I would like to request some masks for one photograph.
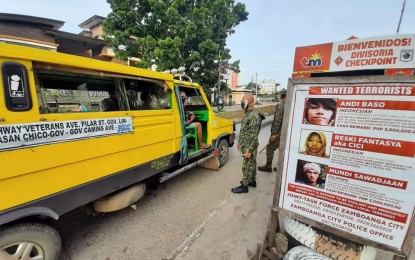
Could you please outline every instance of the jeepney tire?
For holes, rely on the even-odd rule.
[[[55,260],[59,259],[62,246],[61,238],[58,232],[50,226],[39,223],[23,223],[1,229],[0,232],[0,258],[2,259],[2,254],[12,254],[16,252],[17,246],[27,242],[27,246],[32,246],[31,253],[31,257],[39,256],[39,259],[48,260]]]
[[[228,141],[224,138],[222,138],[219,142],[219,143],[217,147],[219,151],[218,159],[221,167],[226,164],[227,161],[229,157],[229,145]]]
[[[294,243],[299,243],[319,253],[334,259],[361,260],[371,260],[376,258],[376,249],[370,246],[364,245],[345,239],[298,221],[292,218],[286,217],[282,217],[282,221],[283,227],[288,236],[289,239],[294,239]]]

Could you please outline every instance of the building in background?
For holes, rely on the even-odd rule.
[[[239,74],[234,71],[230,69],[226,69],[221,75],[220,80],[222,83],[226,83],[228,85],[228,89],[227,90],[221,89],[220,94],[223,97],[225,105],[231,105],[233,104],[235,100],[232,95],[234,91],[236,91],[239,85]]]
[[[54,51],[93,58],[100,59],[109,60],[113,59],[100,54],[106,44],[103,40],[76,34],[66,32],[58,30],[64,25],[63,21],[31,16],[15,14],[0,13],[0,41]]]
[[[0,42],[6,42],[26,46],[34,47],[53,51],[57,51],[59,46],[56,42],[55,37],[45,32],[45,30],[59,30],[64,25],[64,21],[55,20],[44,18],[22,15],[16,14],[0,13]]]
[[[248,95],[252,94],[252,90],[246,89],[241,87],[235,90],[232,90],[232,93],[230,94],[229,95],[232,101],[232,104],[240,104],[242,99],[244,95],[248,94]],[[256,98],[254,94],[254,98],[256,102]]]
[[[226,72],[225,76],[224,74],[224,78],[223,82],[227,83],[230,89],[232,90],[236,90],[239,85],[239,74],[230,69],[227,69]]]
[[[103,40],[103,22],[105,19],[105,17],[94,15],[83,22],[78,26],[83,30],[78,34],[80,35],[92,38]],[[140,60],[139,58],[131,57],[128,58],[127,62],[115,58],[115,53],[112,47],[108,45],[104,45],[101,51],[100,55],[113,62],[118,63],[130,65],[135,62],[139,62]]]
[[[79,26],[83,31],[79,33],[81,35],[98,39],[103,39],[102,34],[103,36],[103,24],[102,24],[105,19],[105,17],[94,15],[86,20],[80,24],[79,25]]]
[[[113,49],[107,45],[102,36],[103,32],[103,28],[102,23],[105,18],[100,16],[95,15],[85,21],[79,25],[83,32],[77,34],[61,31],[60,28],[64,25],[64,21],[55,20],[46,18],[15,14],[4,13],[0,13],[0,42],[4,42],[54,51],[75,55],[98,59],[113,62],[125,64],[127,62],[116,59]],[[140,61],[136,58],[129,58],[128,63]]]
[[[264,80],[260,83],[259,84],[260,89],[258,92],[258,97],[260,101],[274,101],[278,90],[278,86],[280,86],[280,82],[279,84],[276,80],[270,79],[266,79],[268,80]]]

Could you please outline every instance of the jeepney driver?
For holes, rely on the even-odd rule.
[[[181,91],[180,93],[180,97],[183,103],[185,110],[185,122],[186,126],[191,125],[191,124],[195,126],[197,131],[197,135],[198,139],[199,149],[207,149],[211,147],[211,145],[204,144],[202,141],[202,126],[200,122],[194,122],[195,116],[193,112],[188,109],[188,102],[187,97],[185,92]]]

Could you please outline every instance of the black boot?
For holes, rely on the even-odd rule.
[[[242,186],[239,186],[234,188],[233,187],[231,191],[234,193],[248,193],[248,186],[240,185]]]
[[[257,185],[256,186],[256,182],[254,179],[252,182],[251,180],[248,184],[248,186],[252,187],[256,187]],[[242,185],[242,180],[241,183]]]
[[[268,162],[267,160],[267,162],[264,166],[260,166],[259,165],[258,170],[266,172],[270,172],[271,174],[272,170],[272,162]]]

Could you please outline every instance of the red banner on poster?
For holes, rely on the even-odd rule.
[[[415,111],[415,102],[411,101],[396,101],[374,100],[346,100],[338,99],[337,102],[336,106],[339,108],[354,108],[375,109],[398,110],[402,110]]]
[[[363,86],[311,86],[309,89],[309,94],[312,95],[368,95],[391,96],[389,95],[398,96],[415,96],[415,86],[401,85],[378,85],[374,86],[367,85]]]
[[[398,140],[386,139],[370,137],[348,135],[338,134],[333,134],[332,143],[331,145],[334,147],[338,147],[358,150],[379,153],[395,155],[400,156],[411,157],[415,157],[415,143],[413,142]]]
[[[326,172],[328,174],[332,174],[334,175],[366,182],[391,187],[405,190],[407,187],[408,182],[400,180],[382,177],[375,175],[367,174],[348,170],[338,169],[340,168],[327,167]]]
[[[373,205],[359,201],[343,197],[329,193],[318,190],[309,189],[309,188],[294,184],[288,184],[288,191],[309,196],[325,201],[356,210],[361,212],[365,212],[374,215],[402,223],[406,223],[408,218],[408,214]],[[353,212],[345,212],[348,210],[342,210],[343,213],[353,214]]]

